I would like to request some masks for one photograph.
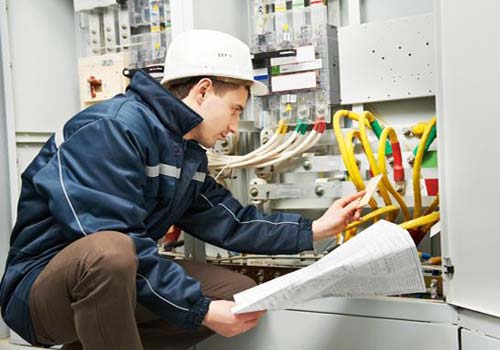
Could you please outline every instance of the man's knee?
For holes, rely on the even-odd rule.
[[[251,278],[239,273],[223,267],[206,263],[200,263],[186,260],[177,261],[177,263],[182,266],[186,273],[199,281],[201,285],[203,293],[207,296],[213,299],[232,300],[233,295],[255,286],[256,284]]]
[[[235,294],[237,293],[256,286],[257,284],[253,279],[243,274],[238,274],[238,275],[235,279],[235,283],[236,287],[238,290]]]
[[[100,268],[111,274],[114,274],[118,276],[125,275],[130,275],[135,276],[137,268],[137,258],[134,244],[131,238],[122,233],[111,231],[96,232],[90,236],[95,236],[95,243],[98,244],[98,258],[96,263],[99,264]]]
[[[249,277],[243,274],[229,270],[225,270],[227,271],[223,274],[223,281],[222,286],[215,291],[211,291],[217,299],[229,300],[233,300],[233,295],[255,286],[256,286],[256,282]]]

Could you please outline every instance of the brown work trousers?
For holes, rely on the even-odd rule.
[[[91,234],[72,243],[56,255],[44,269],[34,283],[30,295],[30,312],[38,342],[42,344],[65,344],[63,349],[106,350],[139,350],[187,349],[214,333],[204,326],[194,331],[186,331],[169,324],[136,302],[136,282],[137,260],[133,242],[127,235],[116,232],[107,231]],[[207,264],[185,261],[177,261],[188,274],[200,282],[203,293],[214,300],[218,299],[231,300],[234,294],[256,285],[250,278],[224,268]]]

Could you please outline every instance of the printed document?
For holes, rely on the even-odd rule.
[[[234,295],[236,306],[232,308],[233,313],[242,313],[260,310],[276,310],[288,308],[313,299],[329,296],[346,296],[350,297],[384,295],[392,295],[425,292],[425,287],[419,257],[414,243],[408,232],[397,225],[384,220],[380,220],[351,239],[318,261],[306,267]]]

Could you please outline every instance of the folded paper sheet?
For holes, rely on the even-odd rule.
[[[315,263],[301,269],[234,295],[236,306],[232,309],[233,313],[242,313],[260,310],[275,310],[284,309],[314,299],[329,296],[362,296],[406,294],[426,291],[420,263],[414,243],[407,231],[392,223],[380,220]]]

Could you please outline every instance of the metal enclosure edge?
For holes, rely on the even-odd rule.
[[[489,38],[500,36],[500,29],[494,24],[500,9],[500,3],[493,0],[472,4],[464,0],[455,1],[440,0],[436,3],[438,55],[438,91],[436,99],[437,107],[439,143],[439,175],[441,198],[442,256],[450,258],[455,270],[454,274],[446,280],[445,289],[448,302],[457,306],[495,316],[500,316],[500,301],[498,297],[500,282],[496,277],[499,260],[497,251],[498,241],[498,229],[495,220],[500,189],[496,184],[500,167],[493,157],[500,152],[500,146],[496,141],[499,123],[492,114],[500,108],[494,77],[500,76],[500,50],[491,44]],[[464,26],[465,21],[480,19],[472,26]],[[474,181],[479,175],[480,181]]]

